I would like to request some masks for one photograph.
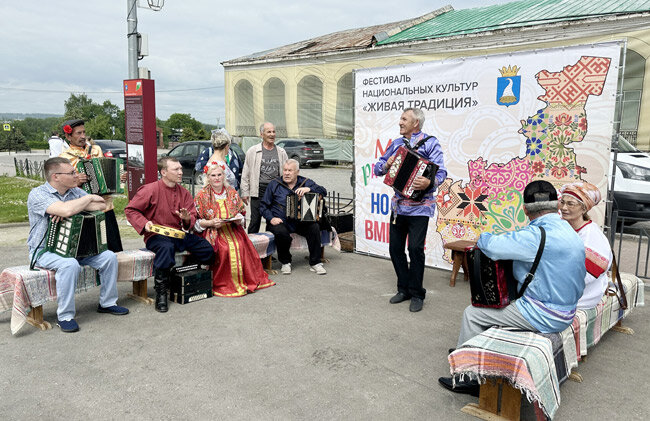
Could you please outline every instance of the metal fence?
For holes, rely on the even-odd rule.
[[[15,166],[16,176],[21,177],[27,177],[41,180],[45,180],[44,167],[45,161],[39,161],[24,159],[25,160],[14,158],[14,162]]]
[[[650,220],[646,219],[631,217],[619,216],[617,211],[613,211],[611,226],[605,228],[605,232],[609,239],[611,244],[621,271],[635,274],[639,278],[650,281],[649,261],[650,253]]]

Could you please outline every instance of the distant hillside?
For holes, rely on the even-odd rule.
[[[54,117],[63,117],[63,115],[57,114],[35,113],[0,113],[0,120],[21,120],[27,118],[33,118],[40,119]]]

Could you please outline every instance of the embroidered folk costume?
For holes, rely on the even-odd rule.
[[[212,267],[213,275],[213,294],[218,296],[231,297],[242,296],[250,292],[275,285],[269,278],[263,268],[257,252],[244,230],[239,224],[239,220],[225,223],[219,228],[206,228],[203,232],[204,237],[213,246],[217,257]],[[220,192],[216,192],[212,186],[208,185],[199,192],[195,198],[197,212],[201,219],[211,219],[218,218],[224,220],[245,214],[245,206],[235,189],[229,186],[224,186]]]

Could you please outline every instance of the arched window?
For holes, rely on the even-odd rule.
[[[336,126],[336,130],[338,138],[352,138],[354,129],[353,124],[353,76],[351,72],[343,75],[339,80],[337,84]]]
[[[622,106],[621,120],[619,126],[619,132],[624,137],[632,144],[636,144],[641,104],[641,96],[643,88],[643,84],[645,68],[645,59],[639,53],[627,48],[624,72],[623,95],[617,102],[617,111],[616,116],[619,116],[620,107]]]
[[[273,123],[276,129],[276,135],[279,137],[287,137],[286,121],[285,114],[285,84],[279,79],[274,77],[269,79],[264,85],[263,89],[264,105],[264,120]]]
[[[302,137],[323,137],[322,111],[322,96],[323,86],[321,80],[315,76],[306,76],[298,83],[297,96],[297,115],[299,134]]]
[[[235,131],[234,135],[243,136],[257,136],[258,134],[255,128],[253,97],[253,89],[252,84],[248,81],[242,78],[235,86],[234,93],[235,105]]]

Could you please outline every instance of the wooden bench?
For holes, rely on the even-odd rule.
[[[11,325],[12,334],[16,333],[27,323],[42,330],[51,329],[51,324],[43,319],[43,304],[52,301],[56,301],[55,271],[40,269],[31,271],[28,266],[7,267],[0,275],[0,311],[12,310]],[[118,261],[118,282],[132,282],[132,292],[127,295],[133,299],[146,304],[151,304],[155,301],[148,296],[148,288],[147,281],[153,274],[153,265],[154,253],[145,249],[137,249],[116,253]],[[271,255],[275,250],[274,237],[268,232],[249,236],[266,268],[270,269]],[[82,266],[76,288],[76,293],[82,292],[99,285],[98,277],[96,271],[88,266]],[[190,254],[188,252],[176,253],[176,266],[182,265]]]
[[[332,232],[325,230],[321,231],[321,261],[324,263],[328,263],[329,261],[325,256],[325,246],[330,246],[336,250],[340,252],[341,250],[341,246],[340,241],[335,229],[332,227]],[[290,250],[308,250],[308,246],[306,238],[295,233],[291,233],[292,241]]]
[[[476,245],[476,241],[462,240],[457,240],[459,241],[449,242],[444,244],[444,248],[451,250],[452,265],[452,270],[450,282],[451,287],[455,286],[457,275],[461,267],[463,268],[464,276],[466,283],[469,279],[467,263],[466,252],[465,253],[466,248],[471,247]]]
[[[12,310],[11,325],[12,334],[16,333],[27,323],[42,330],[51,329],[51,324],[43,319],[43,304],[56,300],[56,291],[54,271],[42,269],[31,271],[28,266],[7,267],[0,275],[0,311]],[[152,304],[154,300],[148,296],[147,280],[153,275],[153,265],[154,253],[145,249],[138,249],[116,253],[118,261],[118,282],[132,282],[132,292],[127,296],[145,304]],[[266,232],[249,235],[267,273],[278,273],[271,268],[271,257],[276,249],[273,234]],[[76,293],[82,292],[99,285],[97,272],[89,266],[82,266],[76,288]],[[329,245],[340,251],[340,245],[335,231],[331,233],[324,231],[322,241],[322,254],[325,245]],[[306,240],[296,234],[291,249],[307,249]],[[180,266],[186,261],[189,253],[176,253],[176,265]]]
[[[537,334],[530,332],[519,332],[496,328],[492,328],[470,340],[448,356],[451,374],[457,379],[464,376],[486,380],[480,387],[479,402],[466,405],[461,411],[486,420],[502,419],[519,420],[523,393],[533,401],[535,416],[539,419],[552,418],[559,405],[559,398],[556,403],[552,398],[559,395],[559,385],[568,379],[581,381],[582,377],[575,370],[579,361],[585,357],[588,349],[596,345],[604,333],[609,330],[633,334],[633,330],[621,326],[621,322],[635,307],[644,305],[644,283],[634,275],[621,273],[629,309],[622,310],[615,296],[604,296],[595,308],[577,311],[572,325],[559,334]],[[546,358],[536,358],[534,354],[546,346]],[[540,376],[548,375],[548,381],[540,382]],[[525,346],[535,340],[537,346]]]
[[[50,323],[43,320],[43,311],[42,306],[46,303],[57,299],[54,271],[42,269],[30,270],[28,265],[5,268],[0,275],[0,310],[12,310],[11,325],[12,334],[16,333],[27,323],[42,330],[52,329]],[[150,303],[154,302],[147,297],[147,278],[151,277],[153,257],[153,253],[139,250],[116,253],[118,260],[118,282],[133,281],[133,293],[128,295],[142,302]],[[99,285],[98,273],[91,266],[81,266],[79,277],[76,284],[75,293],[79,293]]]

